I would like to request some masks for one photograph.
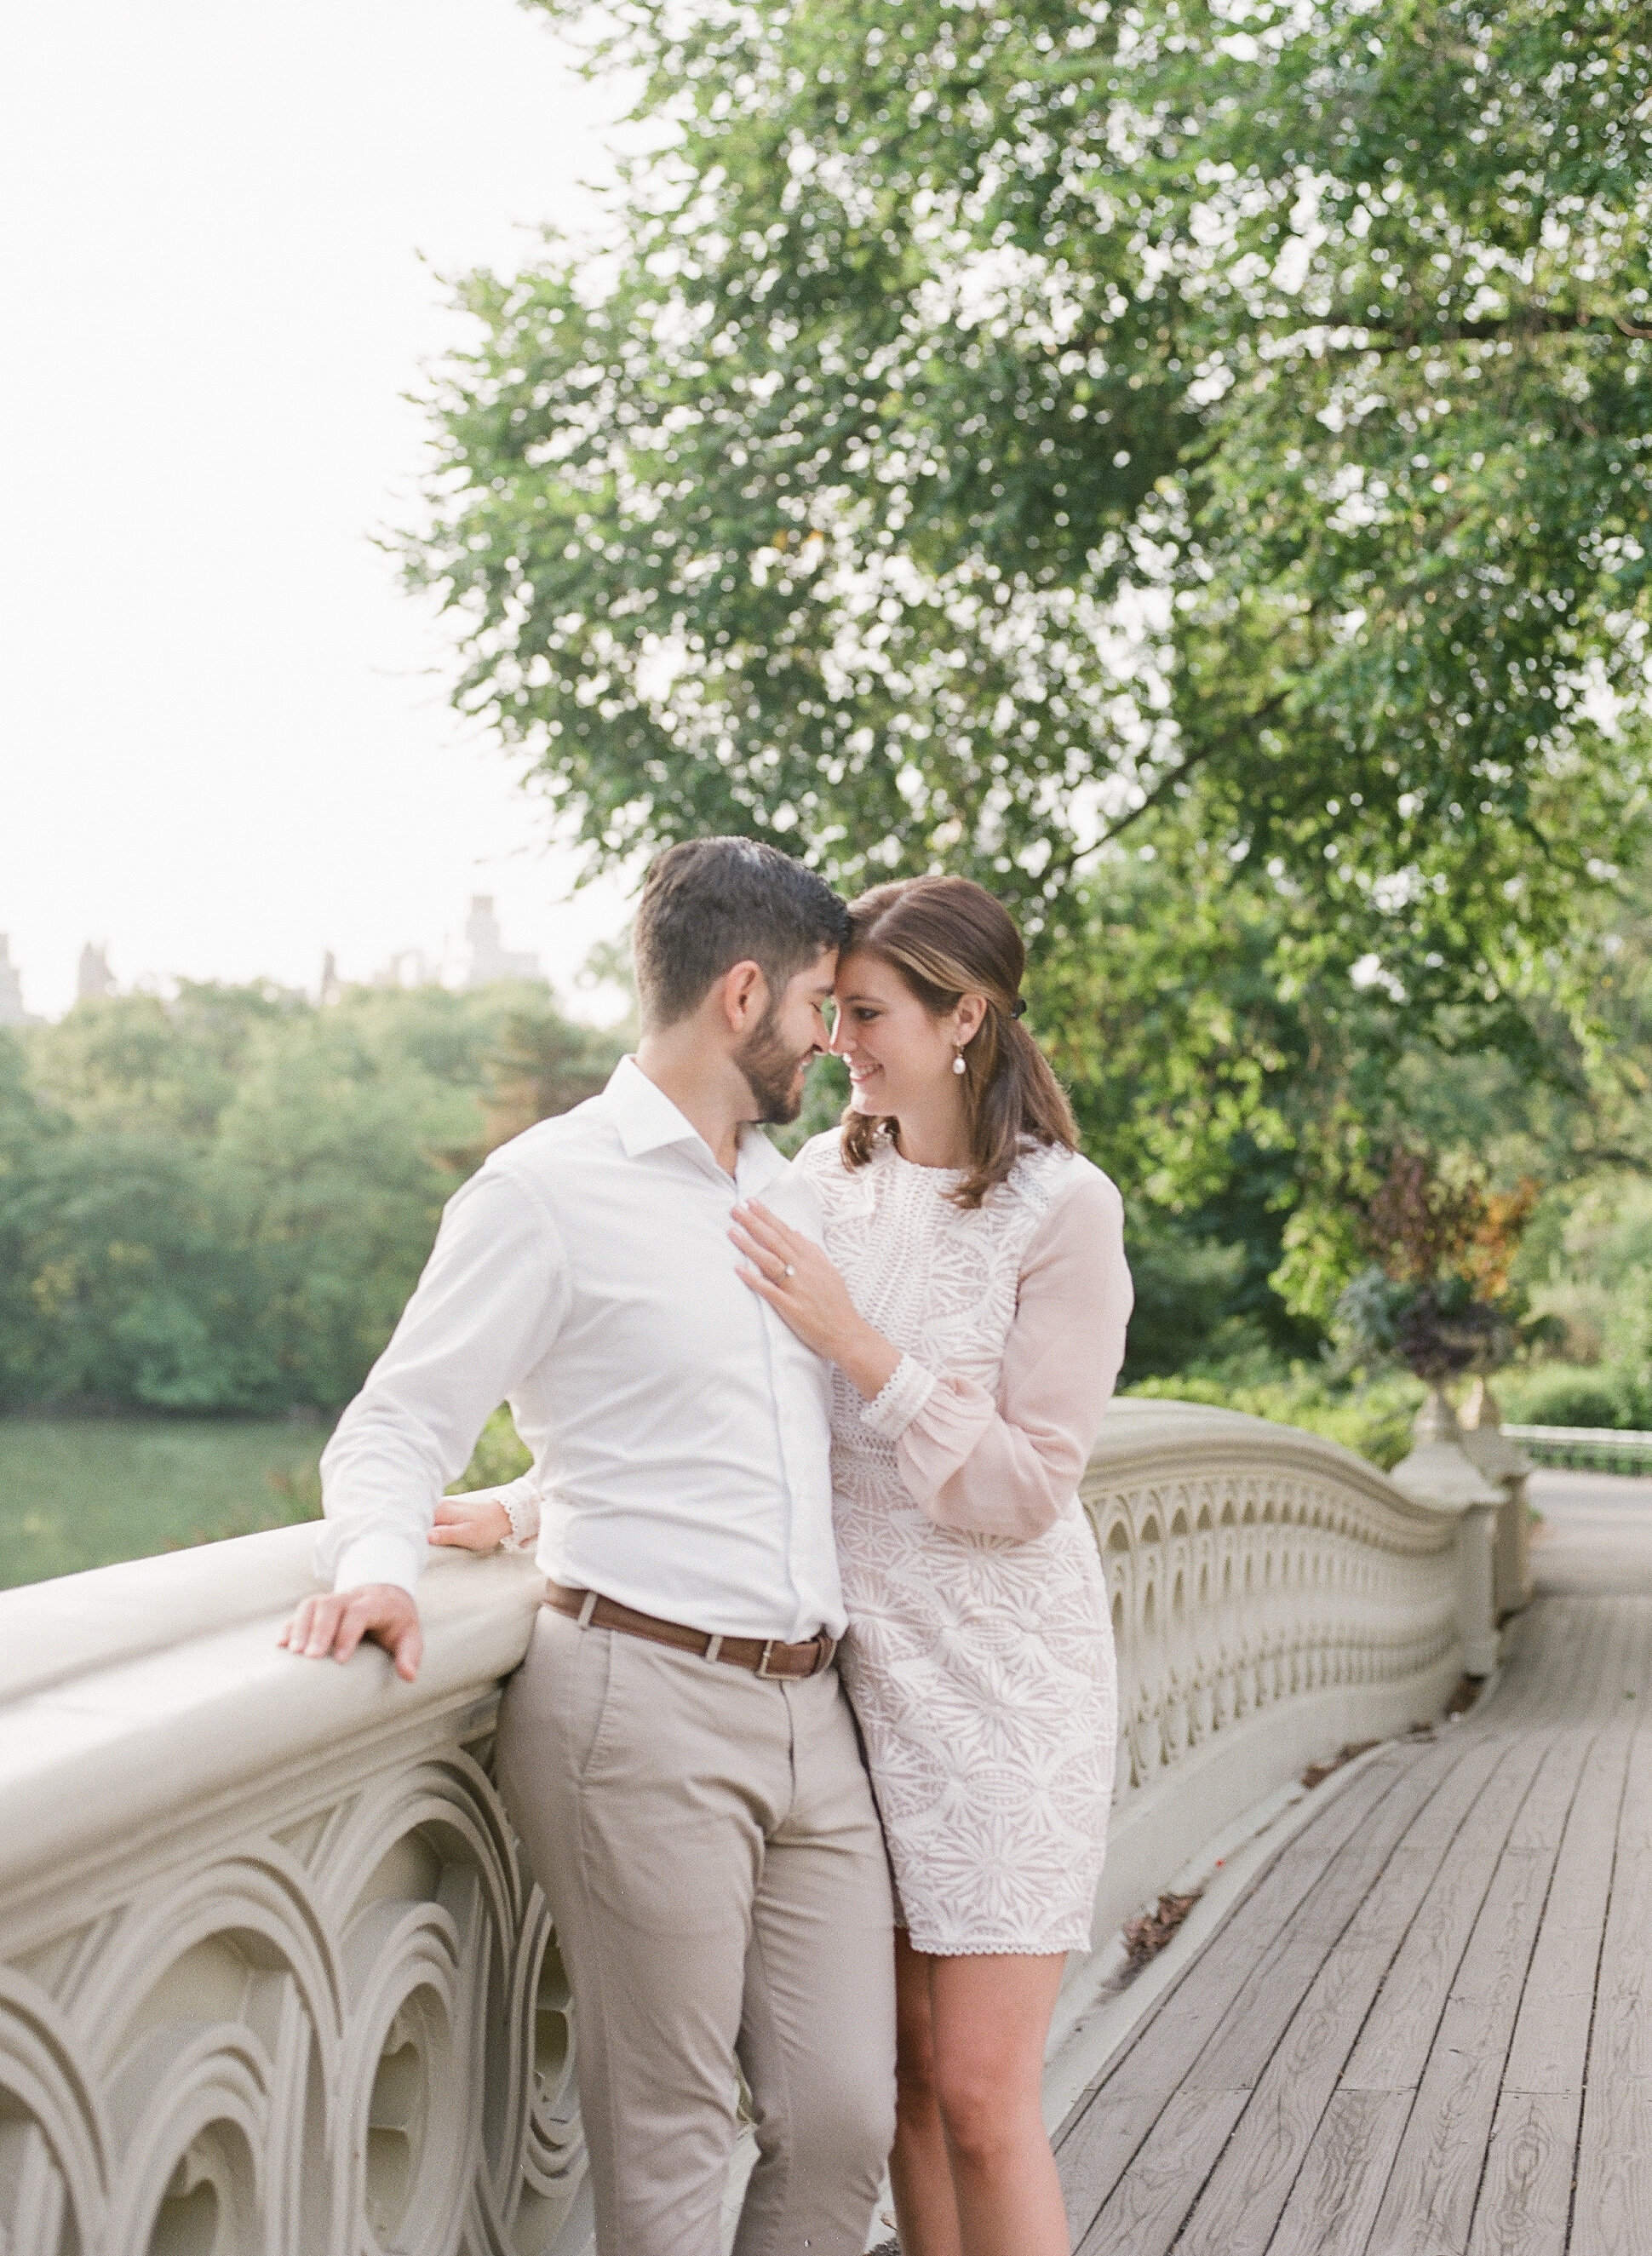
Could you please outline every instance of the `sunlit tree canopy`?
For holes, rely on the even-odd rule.
[[[636,5],[605,10],[606,61],[643,69],[663,152],[632,173],[617,254],[584,270],[554,247],[525,273],[465,286],[483,340],[441,383],[437,524],[411,557],[466,622],[465,704],[524,747],[597,858],[708,829],[749,830],[815,858],[847,883],[935,865],[972,871],[1050,929],[1079,885],[1170,812],[1236,866],[1300,894],[1395,987],[1494,992],[1636,846],[1644,817],[1648,441],[1652,428],[1652,46],[1641,11],[1613,4],[1102,5]]]

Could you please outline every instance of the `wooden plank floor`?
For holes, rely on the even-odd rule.
[[[1508,1632],[1502,1678],[1470,1717],[1382,1750],[1285,1847],[1063,2126],[1056,2144],[1078,2256],[1652,2256],[1652,1595],[1543,1595]]]

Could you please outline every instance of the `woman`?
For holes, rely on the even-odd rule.
[[[967,880],[936,877],[876,887],[852,906],[852,934],[839,963],[834,1049],[847,1063],[854,1093],[843,1124],[798,1155],[822,1206],[824,1251],[756,1206],[735,1213],[747,1280],[834,1368],[835,1519],[850,1627],[841,1659],[885,1825],[901,1908],[897,2136],[891,2167],[903,2256],[1065,2256],[1071,2242],[1040,2104],[1044,2052],[1066,1951],[1086,1948],[1105,1841],[1116,1734],[1116,1678],[1103,1574],[1075,1492],[1121,1362],[1131,1295],[1116,1188],[1081,1157],[1065,1096],[1020,1020],[1023,944],[1002,906]]]

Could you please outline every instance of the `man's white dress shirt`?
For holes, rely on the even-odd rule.
[[[734,1201],[756,1195],[812,1237],[819,1234],[812,1196],[759,1129],[742,1128],[733,1181],[675,1104],[627,1057],[601,1096],[528,1131],[496,1153],[447,1204],[431,1258],[392,1338],[341,1421],[321,1460],[326,1515],[320,1564],[340,1590],[382,1581],[414,1590],[439,1497],[466,1464],[482,1424],[503,1398],[533,1456],[542,1515],[537,1561],[549,1577],[707,1632],[797,1640],[845,1626],[832,1525],[828,1369],[739,1278],[728,1230]]]

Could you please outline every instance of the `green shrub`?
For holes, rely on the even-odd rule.
[[[1538,1364],[1501,1375],[1494,1384],[1503,1418],[1515,1423],[1586,1428],[1620,1428],[1639,1427],[1645,1413],[1640,1389],[1631,1373],[1610,1366],[1582,1367],[1557,1364]]]
[[[1389,1470],[1411,1449],[1411,1423],[1424,1398],[1424,1388],[1409,1377],[1391,1376],[1340,1391],[1325,1378],[1297,1366],[1285,1378],[1259,1381],[1231,1380],[1210,1372],[1149,1379],[1122,1390],[1133,1397],[1197,1402],[1234,1410],[1321,1435],[1343,1445],[1381,1469]]]

